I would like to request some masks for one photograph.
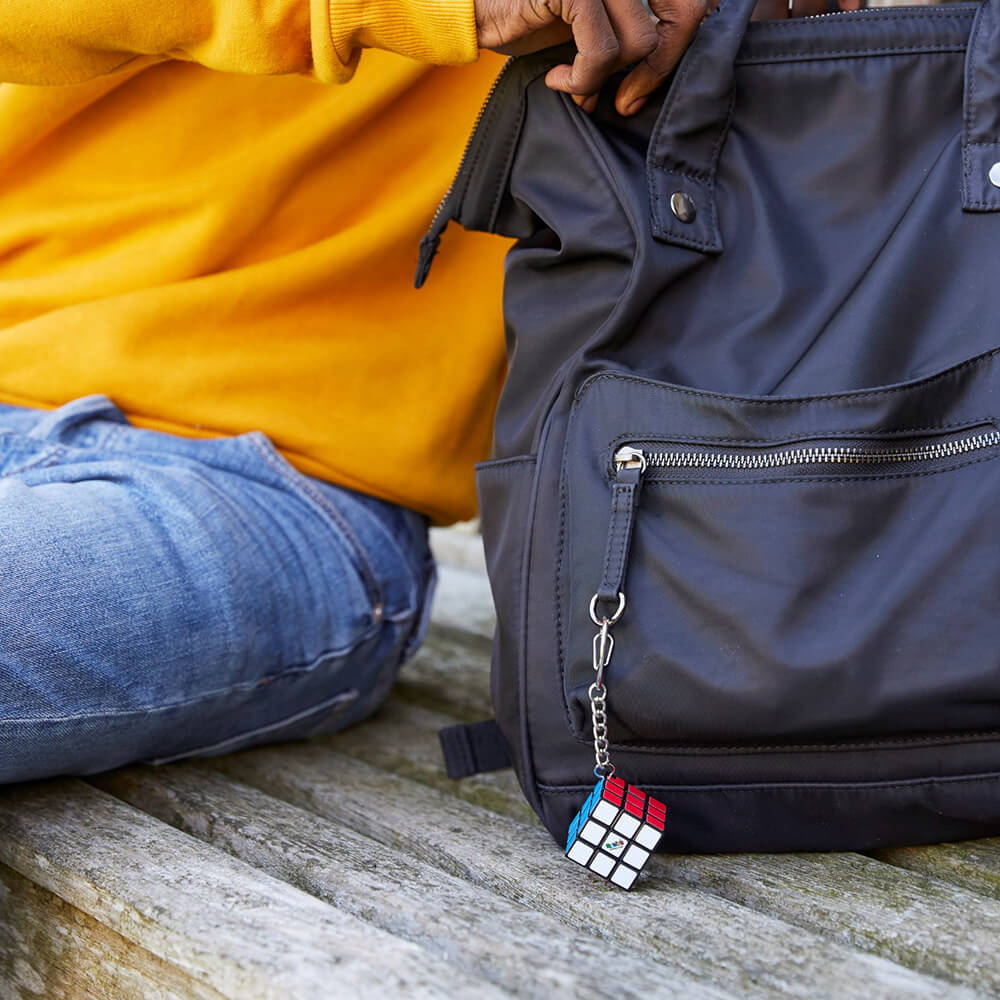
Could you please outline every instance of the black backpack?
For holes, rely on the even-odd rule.
[[[606,699],[603,765],[667,804],[664,848],[674,851],[857,849],[1000,834],[1000,361],[1000,2],[870,11],[747,25],[754,0],[727,0],[705,21],[665,93],[630,119],[616,115],[609,92],[589,117],[542,82],[547,68],[568,58],[561,49],[513,60],[501,75],[421,252],[420,284],[448,221],[517,238],[506,266],[505,303],[510,369],[496,421],[495,459],[478,467],[483,534],[498,617],[492,683],[497,722],[528,799],[559,841],[594,787],[594,684]],[[453,734],[474,765],[490,762],[490,729]]]

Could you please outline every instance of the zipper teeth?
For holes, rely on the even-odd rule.
[[[439,203],[430,225],[431,230],[435,227],[455,189],[458,179],[462,174],[472,146],[478,132],[486,110],[499,85],[514,61],[514,57],[508,57],[491,86],[477,114],[453,179],[444,196]]]
[[[1000,446],[1000,431],[994,430],[944,442],[921,445],[916,447],[879,449],[859,446],[844,446],[797,448],[765,453],[693,451],[654,452],[644,454],[646,464],[651,467],[741,469],[753,470],[802,465],[858,464],[868,465],[905,462],[928,461],[953,457],[993,447]]]

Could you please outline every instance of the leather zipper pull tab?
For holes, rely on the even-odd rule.
[[[444,224],[439,227],[436,223],[427,234],[420,240],[418,263],[414,281],[414,285],[416,289],[422,288],[429,274],[433,260],[438,250],[441,240],[441,234],[447,226],[449,219],[445,219]]]
[[[638,500],[646,461],[642,450],[626,446],[618,449],[614,457],[616,472],[612,485],[611,514],[605,556],[600,584],[595,595],[596,602],[613,610],[618,604],[624,593],[624,583],[634,522],[634,515]]]

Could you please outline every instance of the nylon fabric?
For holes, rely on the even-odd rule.
[[[565,50],[519,59],[503,74],[444,219],[517,238],[507,260],[504,302],[510,367],[495,426],[496,461],[479,472],[484,541],[499,615],[492,690],[498,719],[526,794],[558,841],[593,782],[588,685],[593,681],[591,596],[620,579],[628,606],[613,628],[614,654],[605,674],[611,756],[619,774],[668,803],[665,849],[679,851],[858,849],[1000,834],[1000,647],[996,622],[1000,577],[994,510],[1000,483],[999,283],[993,278],[1000,228],[987,169],[1000,158],[1000,0],[941,8],[883,9],[748,25],[751,0],[724,0],[720,12],[706,19],[670,84],[634,117],[620,118],[608,93],[590,116],[544,86],[543,75]],[[640,494],[625,514],[613,456],[626,443],[648,455]],[[695,202],[695,221],[683,222],[668,207],[675,192]],[[634,518],[630,547],[620,545],[626,521]]]

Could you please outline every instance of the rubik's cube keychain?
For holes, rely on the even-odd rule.
[[[614,646],[610,629],[619,619],[625,608],[624,593],[619,593],[618,607],[611,617],[598,617],[596,594],[590,605],[591,618],[599,628],[593,642],[593,660],[596,677],[588,692],[592,712],[597,784],[571,823],[565,853],[568,858],[624,889],[630,889],[663,836],[667,809],[662,803],[614,775],[615,769],[609,760],[604,672],[610,661]]]

